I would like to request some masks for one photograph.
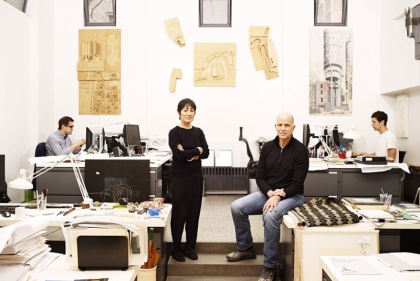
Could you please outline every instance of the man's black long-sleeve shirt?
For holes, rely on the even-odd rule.
[[[304,190],[304,182],[306,178],[309,167],[309,162],[308,151],[306,147],[292,136],[290,142],[282,149],[279,144],[279,138],[278,135],[275,139],[264,144],[262,148],[258,164],[258,167],[256,179],[257,184],[261,191],[267,196],[267,192],[270,190],[282,189],[283,188],[286,194],[285,198],[293,196],[297,194],[303,194]]]

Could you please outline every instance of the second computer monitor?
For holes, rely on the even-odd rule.
[[[123,130],[123,134],[124,140],[126,147],[140,146],[141,144],[141,140],[139,128],[139,125],[129,124],[125,124]]]
[[[104,148],[105,139],[105,135],[104,128],[102,127],[86,127],[86,147],[85,151],[90,152],[97,152],[102,153]]]

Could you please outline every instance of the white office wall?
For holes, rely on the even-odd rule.
[[[380,39],[381,49],[381,70],[380,74],[381,78],[381,93],[386,93],[414,87],[420,87],[420,61],[415,59],[414,38],[408,38],[406,34],[405,19],[404,11],[413,6],[420,4],[419,0],[406,0],[402,1],[388,0],[383,0],[381,3],[381,35]]]
[[[302,124],[321,125],[339,125],[347,129],[353,122],[368,141],[360,141],[361,149],[373,150],[376,135],[370,127],[370,114],[379,109],[388,112],[391,120],[395,118],[394,107],[395,100],[379,96],[379,75],[372,75],[380,72],[379,46],[379,14],[367,12],[377,9],[380,1],[352,1],[349,7],[348,27],[354,30],[354,114],[350,117],[314,117],[308,115],[308,87],[309,31],[313,27],[313,3],[304,0],[288,1],[248,1],[233,2],[232,28],[198,28],[198,1],[179,0],[141,1],[129,0],[117,2],[117,28],[122,29],[122,116],[106,116],[78,115],[78,85],[76,68],[77,56],[78,30],[84,28],[81,1],[54,1],[54,112],[53,121],[67,114],[76,118],[75,137],[83,135],[85,126],[93,122],[104,126],[117,122],[127,121],[139,124],[143,135],[153,136],[157,133],[166,136],[169,130],[178,123],[176,107],[179,100],[186,97],[194,98],[198,107],[195,125],[203,128],[209,140],[234,140],[238,138],[240,126],[244,127],[244,134],[256,149],[254,142],[259,136],[274,135],[275,116],[282,111],[291,112],[296,118],[296,138],[301,138]],[[237,44],[237,87],[193,87],[193,58],[195,42],[232,42]],[[255,72],[249,48],[249,29],[250,25],[267,25],[271,26],[270,37],[274,41],[281,64],[280,78],[266,81],[263,72]],[[181,49],[167,37],[163,21],[178,16],[187,46]],[[177,81],[176,93],[169,93],[169,78],[173,67],[182,68],[184,77]]]
[[[0,117],[1,123],[0,154],[5,154],[6,162],[6,183],[17,177],[20,166],[25,163],[30,156],[29,146],[30,142],[28,132],[32,126],[37,124],[31,124],[30,103],[27,102],[30,98],[29,86],[30,74],[27,70],[30,66],[30,25],[29,17],[4,1],[0,1],[0,36],[1,40],[0,49]],[[10,197],[15,197],[16,193],[8,188]],[[18,192],[16,197],[23,198],[23,194]]]
[[[385,0],[381,2],[381,35],[380,37],[381,65],[380,79],[381,83],[381,93],[397,92],[409,95],[408,102],[409,103],[408,110],[409,119],[408,124],[408,130],[409,136],[406,138],[399,138],[400,150],[408,151],[403,161],[414,166],[420,166],[420,148],[418,144],[420,137],[419,125],[417,120],[420,120],[420,113],[419,109],[420,103],[420,60],[415,60],[414,38],[408,38],[406,34],[404,11],[420,3],[418,0],[409,0],[401,1]],[[393,98],[396,99],[396,93]],[[395,122],[395,119],[390,121]]]
[[[76,66],[79,29],[101,27],[85,27],[83,21],[83,1],[43,0],[39,1],[29,1],[27,10],[31,23],[24,14],[15,17],[1,6],[3,26],[0,32],[6,36],[8,44],[1,47],[8,49],[1,55],[20,53],[19,47],[36,45],[28,58],[29,51],[17,58],[20,63],[1,64],[0,69],[9,71],[6,77],[11,79],[3,80],[15,95],[11,98],[21,102],[25,100],[24,94],[15,88],[25,88],[27,84],[13,82],[16,77],[10,73],[10,69],[20,69],[25,76],[38,77],[31,83],[31,97],[26,104],[7,108],[1,114],[14,122],[20,122],[20,126],[6,124],[6,135],[10,135],[16,127],[23,127],[30,120],[37,129],[22,132],[22,138],[11,147],[3,139],[1,149],[6,152],[9,160],[19,158],[23,164],[32,153],[36,143],[44,140],[56,128],[58,119],[66,114],[76,119],[75,137],[84,136],[85,127],[93,123],[105,126],[117,122],[129,121],[140,125],[142,134],[153,135],[157,133],[166,136],[169,129],[178,123],[176,105],[181,98],[189,97],[197,101],[198,109],[195,125],[203,128],[209,140],[236,140],[239,136],[239,126],[244,127],[244,135],[251,143],[259,136],[274,136],[274,124],[276,115],[282,111],[290,112],[295,116],[297,128],[294,135],[301,140],[302,123],[308,123],[312,126],[337,124],[345,128],[354,123],[364,138],[358,146],[372,152],[378,134],[370,128],[370,114],[377,110],[385,110],[389,116],[389,128],[395,132],[395,99],[380,95],[381,78],[380,39],[380,0],[352,0],[349,4],[347,28],[352,28],[354,33],[354,101],[353,116],[316,117],[308,115],[309,32],[313,27],[313,1],[301,0],[288,1],[268,0],[263,2],[255,0],[233,1],[232,28],[198,28],[198,1],[180,0],[176,1],[164,0],[145,1],[127,0],[117,2],[117,26],[122,32],[122,114],[118,116],[78,115],[78,86]],[[193,87],[193,42],[232,42],[237,44],[237,87]],[[280,78],[266,81],[263,72],[255,72],[249,48],[249,29],[251,25],[271,25],[270,37],[274,41],[281,65]],[[167,36],[163,21],[173,17],[179,18],[187,45],[184,49],[177,47]],[[183,78],[177,81],[176,93],[169,93],[169,77],[173,67],[183,68]],[[31,33],[22,43],[13,35],[30,28]],[[7,176],[17,174],[19,163],[7,168]],[[17,144],[27,138],[24,158]],[[23,108],[37,108],[36,115],[25,115]],[[2,90],[2,96],[10,100],[9,96]],[[22,70],[20,65],[25,65],[28,71]]]

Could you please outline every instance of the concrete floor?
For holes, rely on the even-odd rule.
[[[225,242],[223,243],[230,242],[235,243],[236,241],[234,227],[230,209],[230,206],[233,201],[245,195],[206,195],[203,199],[200,217],[197,242]],[[251,228],[252,236],[253,234],[254,243],[263,243],[263,223],[261,214],[254,216],[250,216]],[[172,239],[170,225],[169,221],[165,231],[164,240],[167,242],[172,242]],[[185,242],[185,232],[184,230],[182,242]]]

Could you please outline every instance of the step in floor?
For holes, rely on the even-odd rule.
[[[187,258],[185,262],[179,262],[169,258],[167,266],[167,277],[192,276],[213,277],[218,276],[241,277],[258,277],[261,275],[263,267],[263,255],[257,255],[256,259],[245,260],[237,262],[231,262],[226,259],[226,254],[218,254],[207,253],[203,254],[199,254],[199,259],[194,261]]]

